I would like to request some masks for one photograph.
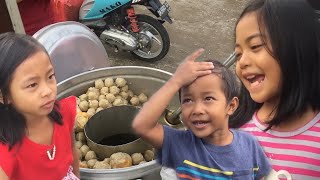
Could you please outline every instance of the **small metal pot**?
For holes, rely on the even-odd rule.
[[[139,112],[139,108],[134,106],[115,106],[103,110],[92,116],[88,122],[85,126],[84,131],[87,141],[88,146],[98,155],[99,159],[109,158],[113,153],[122,152],[126,153],[130,155],[134,153],[143,153],[147,150],[153,147],[147,143],[137,136],[134,133],[131,127],[132,122],[135,116]]]

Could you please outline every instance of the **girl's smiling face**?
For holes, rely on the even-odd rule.
[[[249,92],[251,97],[255,102],[260,103],[270,103],[276,105],[279,99],[279,93],[281,89],[281,70],[279,65],[277,61],[275,60],[267,49],[268,46],[272,52],[272,48],[270,48],[270,44],[268,41],[268,35],[261,32],[259,26],[257,19],[256,13],[252,12],[244,16],[239,22],[236,27],[236,44],[235,49],[237,61],[236,64],[236,73],[246,88]]]
[[[57,91],[56,80],[54,74],[54,70],[50,60],[47,54],[42,51],[38,51],[27,59],[17,67],[13,74],[12,79],[10,84],[9,101],[17,110],[27,118],[34,118],[46,116],[52,111],[56,97]]]

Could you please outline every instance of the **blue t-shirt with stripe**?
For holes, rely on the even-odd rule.
[[[196,180],[200,179],[217,180],[242,180],[259,179],[267,175],[271,168],[269,163],[262,149],[255,138],[248,133],[231,129],[233,136],[233,140],[231,144],[224,146],[217,146],[207,143],[203,140],[197,137],[189,130],[178,130],[164,125],[164,140],[162,148],[158,150],[157,160],[161,165],[175,169],[179,179],[189,179]]]

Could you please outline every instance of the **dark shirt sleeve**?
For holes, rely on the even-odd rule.
[[[179,145],[174,143],[179,140],[178,138],[179,130],[177,130],[168,126],[164,125],[164,138],[163,145],[157,152],[157,162],[163,166],[174,168],[174,158],[177,146],[179,146]]]

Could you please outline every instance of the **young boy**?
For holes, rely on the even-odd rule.
[[[162,165],[167,167],[174,168],[179,179],[217,179],[221,180],[230,179],[246,180],[255,179],[261,179],[269,173],[270,166],[263,151],[256,140],[250,135],[244,132],[233,130],[228,128],[228,119],[238,107],[238,87],[236,79],[233,73],[217,61],[207,62],[195,62],[195,59],[202,53],[203,49],[200,49],[187,58],[177,69],[173,77],[146,102],[141,110],[135,118],[132,125],[135,132],[158,149],[158,162]],[[173,97],[180,90],[180,95],[183,123],[189,129],[184,131],[161,125],[157,121],[168,105]]]

